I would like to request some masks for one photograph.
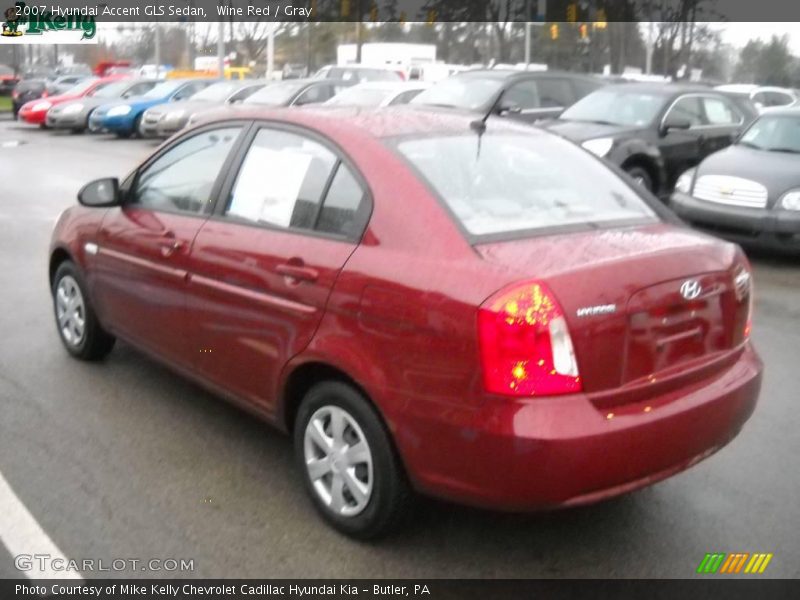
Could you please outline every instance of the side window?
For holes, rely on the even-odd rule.
[[[554,108],[570,106],[573,102],[572,97],[572,91],[568,81],[564,79],[546,77],[540,79],[536,82],[541,108]]]
[[[391,105],[407,104],[416,96],[423,90],[421,89],[415,89],[406,91],[399,94],[390,102],[390,106]]]
[[[522,110],[540,107],[538,92],[536,83],[531,80],[527,80],[516,84],[510,87],[504,96],[503,101],[519,107]]]
[[[704,125],[705,123],[699,96],[690,96],[679,99],[672,107],[665,119],[666,123],[678,121],[688,120],[692,127]]]
[[[255,137],[243,161],[224,214],[255,223],[260,223],[289,228],[313,228],[324,189],[337,159],[333,153],[318,143],[296,134],[268,129],[261,129]]]
[[[581,79],[577,79],[572,82],[575,93],[575,101],[583,97],[596,90],[601,86],[595,83]]]
[[[200,133],[172,147],[138,174],[135,186],[130,195],[129,201],[134,204],[156,210],[202,214],[209,212],[212,200],[211,192],[221,168],[241,130],[238,126]]]
[[[250,86],[240,90],[231,97],[230,102],[233,103],[241,102],[260,89],[265,86],[258,85]]]
[[[787,94],[780,92],[774,92],[767,92],[764,94],[766,97],[766,106],[784,106],[793,103],[793,98]]]
[[[727,102],[718,98],[704,97],[702,101],[707,122],[713,125],[734,125],[740,123],[742,119],[738,112]]]
[[[126,91],[123,97],[128,98],[137,96],[145,93],[151,89],[155,86],[155,82],[143,82],[133,86]]]
[[[766,94],[765,92],[758,92],[752,96],[753,103],[762,105],[763,106],[768,106]]]
[[[330,86],[324,85],[315,85],[301,93],[292,104],[299,106],[303,105],[323,102],[330,97]]]
[[[364,198],[364,191],[351,172],[344,164],[340,163],[324,201],[316,226],[317,231],[337,234],[349,237],[354,237],[360,233],[366,216],[364,212],[367,208]]]

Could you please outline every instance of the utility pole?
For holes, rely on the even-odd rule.
[[[362,0],[357,0],[356,29],[356,63],[361,63],[362,47]]]
[[[225,25],[224,21],[218,21],[218,28],[217,50],[218,68],[218,77],[223,80],[225,76],[224,70],[225,62],[225,42],[224,38],[225,32]]]
[[[529,70],[530,60],[531,27],[531,0],[526,0],[525,15],[525,50],[524,54],[525,70]]]
[[[274,46],[275,22],[268,24],[269,30],[267,40],[267,58],[266,77],[268,81],[272,79],[274,67]]]
[[[156,74],[156,78],[159,77],[161,61],[161,49],[160,30],[160,26],[158,22],[155,22],[154,39],[155,54]]]

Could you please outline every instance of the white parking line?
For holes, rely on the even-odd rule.
[[[82,580],[81,575],[73,571],[54,571],[50,566],[54,559],[62,559],[55,564],[67,565],[68,560],[50,538],[16,495],[0,472],[0,540],[14,558],[19,555],[48,555],[48,560],[44,569],[40,568],[39,560],[31,559],[31,569],[23,572],[29,579],[75,579]]]

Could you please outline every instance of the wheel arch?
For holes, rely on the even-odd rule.
[[[60,265],[67,261],[75,262],[71,253],[66,248],[59,246],[52,250],[49,261],[48,274],[48,280],[50,284],[50,287],[52,287],[54,277]]]
[[[626,171],[634,166],[645,170],[650,178],[653,186],[653,193],[657,194],[661,189],[663,185],[662,174],[654,159],[646,154],[641,153],[637,153],[630,156],[623,161],[620,168]]]

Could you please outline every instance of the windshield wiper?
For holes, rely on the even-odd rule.
[[[776,147],[774,148],[768,148],[768,151],[772,152],[791,153],[800,153],[800,149],[797,149],[785,147]]]
[[[765,149],[761,146],[757,145],[747,141],[740,141],[736,144],[739,145],[744,146],[750,148],[759,150],[763,150]]]

